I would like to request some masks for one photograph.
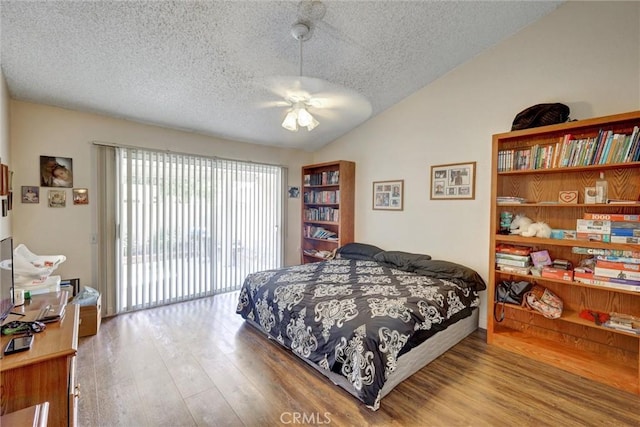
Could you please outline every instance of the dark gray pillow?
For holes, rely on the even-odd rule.
[[[348,243],[341,247],[337,249],[337,253],[340,258],[359,260],[374,260],[374,256],[379,253],[384,251],[380,248],[373,245],[353,242],[355,243]]]
[[[474,270],[466,266],[448,261],[440,260],[420,260],[413,262],[412,266],[415,273],[431,277],[453,281],[461,286],[473,288],[478,291],[486,290],[486,284],[480,275]]]
[[[423,254],[418,254],[399,251],[383,251],[374,256],[375,260],[388,266],[408,271],[413,271],[412,267],[413,263],[423,260],[430,260],[431,256]]]

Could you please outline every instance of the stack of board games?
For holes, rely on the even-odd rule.
[[[526,275],[530,274],[531,262],[530,254],[531,250],[529,247],[501,244],[496,246],[496,268],[501,271],[519,274]]]

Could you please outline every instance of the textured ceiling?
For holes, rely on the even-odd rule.
[[[371,105],[371,118],[444,74],[554,10],[562,1],[406,1],[324,1],[325,14],[319,19],[321,8],[315,2],[279,1],[8,1],[0,0],[0,62],[12,98],[102,114],[245,142],[314,150],[340,137],[363,121],[340,112],[350,109],[348,102],[328,108],[310,108],[321,124],[313,131],[286,132],[280,125],[287,110],[272,82],[274,77],[299,75],[300,46],[289,31],[295,22],[302,19],[311,24],[312,38],[303,44],[303,75],[323,79],[332,87],[344,87],[363,95]]]

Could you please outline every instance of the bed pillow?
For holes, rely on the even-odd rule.
[[[453,281],[461,286],[473,288],[478,291],[486,290],[486,284],[480,275],[474,270],[466,266],[448,261],[440,260],[417,260],[412,263],[413,270],[415,273],[431,277],[449,280]]]
[[[359,260],[374,260],[374,256],[379,253],[384,251],[380,248],[373,245],[361,243],[357,243],[348,243],[341,247],[337,249],[337,255],[341,258]]]
[[[375,260],[390,267],[396,268],[407,271],[413,271],[413,264],[422,260],[426,261],[431,259],[431,256],[424,254],[418,254],[399,251],[383,251],[374,256]]]

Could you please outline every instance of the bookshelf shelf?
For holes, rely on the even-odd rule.
[[[333,252],[336,248],[353,241],[355,185],[355,163],[347,161],[336,161],[304,166],[302,168],[303,185],[302,204],[302,218],[301,259],[302,263],[323,261],[326,257],[313,255],[314,252],[324,251]],[[337,239],[328,239],[320,237],[324,231],[336,235]]]
[[[306,240],[309,240],[321,242],[326,242],[336,244],[338,244],[338,240],[326,239],[317,238],[311,237],[305,237]]]
[[[603,242],[565,239],[530,238],[517,235],[496,235],[494,238],[495,242],[510,243],[518,245],[543,247],[552,246],[575,247],[575,246],[582,247],[600,249],[616,249],[621,250],[636,251],[640,250],[640,246],[636,244],[616,244]]]
[[[498,270],[494,270],[494,274],[497,276],[511,276],[520,280],[528,280],[534,282],[538,279],[543,280],[546,282],[551,282],[569,286],[574,286],[595,289],[601,290],[607,292],[614,290],[619,293],[624,293],[635,296],[640,296],[640,289],[637,291],[633,291],[625,289],[608,288],[601,285],[594,285],[573,281],[569,281],[558,279],[554,279],[546,277],[541,277],[529,275],[526,275]]]
[[[554,168],[547,168],[527,170],[521,170],[501,171],[497,173],[500,175],[513,175],[537,173],[542,174],[553,174],[570,172],[574,172],[594,170],[601,171],[639,167],[640,162],[631,162],[607,164],[597,165],[577,166]]]
[[[507,272],[496,268],[496,244],[504,244],[527,247],[537,251],[546,249],[553,259],[569,260],[574,266],[593,255],[575,253],[573,247],[590,249],[640,252],[640,243],[609,243],[597,241],[527,237],[499,233],[501,213],[505,211],[525,215],[537,222],[546,222],[553,230],[576,230],[576,220],[583,218],[585,213],[640,215],[640,203],[612,204],[584,204],[585,187],[594,187],[602,172],[608,183],[608,199],[640,201],[640,162],[629,156],[625,162],[558,167],[558,158],[552,158],[543,169],[505,170],[504,153],[527,150],[542,146],[558,148],[568,135],[576,139],[597,139],[604,131],[631,137],[619,137],[633,153],[635,127],[640,127],[640,111],[626,113],[586,120],[493,135],[490,233],[489,306],[487,312],[487,341],[491,344],[618,388],[640,395],[640,335],[630,332],[604,327],[579,317],[581,310],[623,313],[640,317],[640,291]],[[493,316],[496,284],[504,280],[527,280],[548,288],[563,300],[564,310],[561,319],[548,319],[525,308],[505,305],[505,319],[499,323]],[[560,191],[578,191],[578,204],[558,204]],[[499,203],[499,197],[520,198],[528,203]]]
[[[562,316],[558,319],[554,320],[558,322],[567,322],[586,327],[600,330],[605,332],[629,336],[636,339],[640,339],[640,335],[631,332],[627,332],[623,330],[615,329],[597,325],[593,322],[587,320],[580,317],[578,312],[570,310],[564,310]],[[511,309],[523,311],[535,316],[539,316],[543,317],[542,314],[524,307],[518,306],[510,306]]]

